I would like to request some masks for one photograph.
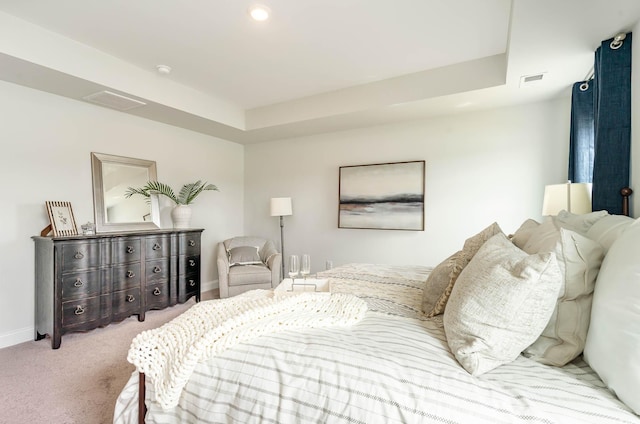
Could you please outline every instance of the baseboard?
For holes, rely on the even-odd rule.
[[[1,334],[0,335],[0,348],[3,348],[34,340],[34,327],[28,327]]]
[[[211,280],[213,281],[202,282],[201,285],[201,293],[202,293],[213,290],[219,288],[219,281],[217,280]]]

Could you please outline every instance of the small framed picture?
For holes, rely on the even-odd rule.
[[[53,232],[53,236],[60,236],[77,235],[78,233],[76,224],[70,202],[52,201],[46,201],[46,205],[51,225],[51,229]]]

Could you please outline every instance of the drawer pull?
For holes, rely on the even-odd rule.
[[[134,296],[129,294],[130,295],[127,295],[126,301],[130,303],[135,301],[135,297]]]
[[[127,270],[126,276],[127,278],[131,278],[135,277],[135,273],[129,270],[128,272]]]
[[[74,286],[78,288],[83,286],[84,284],[84,283],[80,278],[76,278],[76,281],[74,282]]]
[[[196,265],[196,261],[193,259],[189,259],[189,266],[194,267]]]
[[[189,240],[188,245],[191,247],[195,246],[196,244],[194,240]]]
[[[192,287],[194,287],[196,284],[195,280],[191,279],[190,281],[189,279],[189,285]]]
[[[155,288],[154,289],[152,293],[154,294],[152,295],[159,296],[161,294],[161,290],[157,287]]]
[[[84,258],[84,254],[82,252],[78,251],[77,251],[74,256],[74,258],[79,260]]]
[[[159,266],[155,266],[153,269],[153,273],[159,273],[161,272],[161,268]]]
[[[75,315],[80,315],[84,314],[85,310],[82,305],[77,305],[75,311],[74,310]]]
[[[153,250],[157,250],[161,249],[161,245],[159,243],[155,243],[152,248]]]
[[[132,246],[127,246],[126,252],[129,254],[134,253],[135,251],[134,247]]]

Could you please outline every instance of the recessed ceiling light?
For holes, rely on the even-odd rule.
[[[257,4],[250,7],[248,11],[251,18],[257,21],[266,21],[269,17],[271,12],[269,8],[261,4]]]
[[[158,73],[162,75],[169,75],[171,72],[171,67],[166,65],[157,65],[156,68]]]

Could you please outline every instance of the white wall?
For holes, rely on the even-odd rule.
[[[157,161],[158,179],[177,189],[183,184],[201,179],[217,184],[221,192],[204,192],[194,203],[192,227],[204,228],[202,248],[202,279],[210,288],[218,278],[213,250],[218,241],[243,232],[244,147],[240,145],[182,129],[0,81],[0,140],[2,147],[0,158],[0,178],[2,182],[3,205],[0,209],[0,316],[0,347],[30,340],[33,335],[34,311],[34,248],[31,238],[48,224],[44,201],[55,200],[71,202],[78,225],[94,220],[93,211],[90,151]]]
[[[527,217],[540,218],[544,184],[564,182],[567,174],[570,103],[569,97],[556,100],[488,111],[472,112],[421,121],[249,145],[245,151],[245,227],[247,234],[264,235],[279,241],[278,219],[269,216],[269,198],[274,197],[293,197],[293,216],[285,217],[285,254],[311,253],[314,273],[325,268],[325,260],[332,260],[335,265],[351,262],[434,265],[461,247],[465,239],[494,221],[498,222],[506,233],[513,232]],[[426,228],[424,232],[348,229],[337,229],[339,166],[403,161],[426,160],[426,187],[425,202]]]

